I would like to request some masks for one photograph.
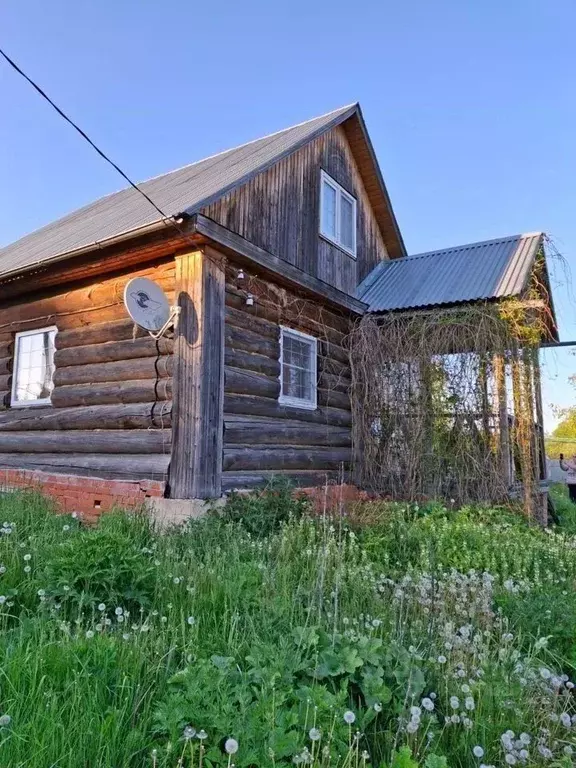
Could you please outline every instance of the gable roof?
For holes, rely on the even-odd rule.
[[[358,165],[376,214],[385,243],[392,256],[404,255],[404,246],[390,202],[358,104],[353,104],[257,140],[245,144],[143,182],[139,186],[170,219],[184,213],[191,215],[337,125],[350,121],[347,132],[354,152],[358,153]],[[132,187],[104,197],[0,249],[0,277],[29,270],[40,265],[72,256],[77,252],[105,245],[112,239],[140,235],[143,229],[162,221],[156,209]]]
[[[381,262],[365,279],[357,289],[356,297],[369,305],[368,312],[378,312],[419,308],[501,298],[520,294],[527,286],[534,260],[543,244],[545,234],[537,232],[464,245],[446,249],[413,255],[400,260]]]

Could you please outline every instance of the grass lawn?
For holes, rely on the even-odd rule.
[[[184,529],[159,535],[143,517],[110,514],[95,528],[84,528],[76,519],[55,515],[42,497],[20,493],[0,497],[0,767],[5,768],[164,768],[236,765],[240,768],[299,765],[337,768],[420,768],[509,766],[571,766],[576,749],[576,721],[572,677],[576,678],[576,510],[566,500],[559,516],[564,526],[552,532],[530,527],[510,510],[471,508],[455,511],[436,505],[366,504],[357,513],[367,524],[308,518],[306,505],[280,490],[255,498],[235,498],[222,516],[194,522]]]

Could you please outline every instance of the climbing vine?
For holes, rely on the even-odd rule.
[[[475,501],[501,502],[516,494],[522,498],[527,516],[540,516],[539,480],[540,471],[538,347],[550,324],[538,279],[538,260],[529,291],[522,297],[450,308],[440,308],[363,317],[354,328],[350,340],[354,419],[354,468],[357,481],[366,488],[400,499],[443,498],[454,504]]]

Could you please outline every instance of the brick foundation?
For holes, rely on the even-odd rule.
[[[372,501],[374,497],[370,495],[356,486],[349,484],[330,484],[326,486],[305,487],[295,490],[295,495],[306,496],[311,501],[315,513],[320,514],[324,512],[331,514],[338,514],[336,513],[348,514],[353,507],[360,502]]]
[[[159,481],[145,480],[138,481],[110,480],[91,477],[84,477],[35,471],[0,468],[0,489],[6,490],[25,489],[36,490],[53,499],[62,512],[70,513],[75,512],[86,522],[94,522],[103,513],[115,507],[126,508],[135,508],[143,504],[147,498],[162,498],[164,494],[164,483]]]

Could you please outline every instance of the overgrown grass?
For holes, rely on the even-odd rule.
[[[563,530],[573,535],[576,535],[576,505],[570,501],[568,494],[568,489],[566,484],[557,483],[550,486],[550,493],[560,525]]]
[[[352,768],[369,765],[399,768],[464,768],[483,765],[571,765],[570,753],[576,746],[571,676],[575,655],[568,617],[576,615],[573,587],[576,574],[576,546],[572,537],[530,528],[510,511],[471,509],[458,511],[390,505],[367,506],[363,511],[372,524],[353,530],[341,521],[307,519],[305,502],[292,502],[287,490],[278,488],[260,498],[236,498],[226,512],[160,536],[143,517],[114,514],[104,517],[98,527],[86,530],[75,519],[58,516],[37,496],[21,494],[0,497],[0,666],[0,766],[35,768],[237,766],[244,768],[298,764]]]

